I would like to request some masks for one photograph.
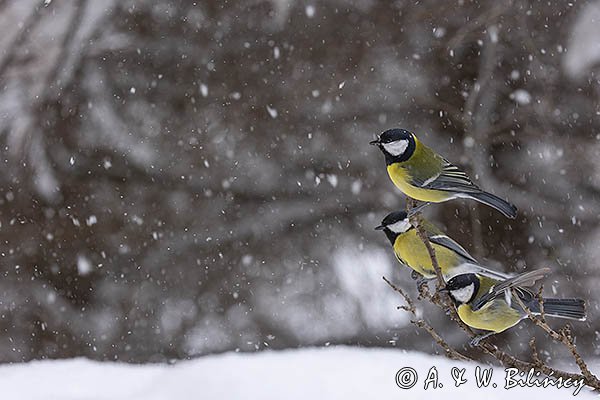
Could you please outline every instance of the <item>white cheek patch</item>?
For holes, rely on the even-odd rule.
[[[407,231],[411,226],[410,222],[407,220],[402,220],[392,224],[388,225],[387,228],[396,233],[403,233]]]
[[[405,139],[401,140],[395,141],[394,142],[386,143],[382,144],[382,145],[387,152],[394,156],[399,156],[403,154],[405,154],[404,153],[408,147],[409,143],[409,141]]]
[[[452,291],[452,295],[457,301],[461,303],[465,303],[469,301],[471,298],[473,294],[474,290],[474,285],[472,282],[471,284],[463,288],[455,290]]]

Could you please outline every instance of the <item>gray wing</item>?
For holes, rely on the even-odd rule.
[[[459,244],[449,237],[445,235],[437,234],[439,235],[433,235],[428,237],[429,241],[433,243],[444,247],[456,253],[472,262],[476,264],[478,263],[476,259],[472,256]]]
[[[512,276],[502,272],[495,271],[493,270],[477,264],[474,272],[494,279],[499,279],[501,280],[510,279]]]
[[[496,279],[500,279],[502,280],[510,278],[512,276],[489,269],[479,264],[479,262],[472,256],[459,244],[448,236],[441,234],[433,235],[428,237],[429,241],[433,243],[444,247],[454,252],[468,261],[464,266],[468,266],[463,273],[472,272],[477,273]]]
[[[469,193],[474,193],[481,192],[481,190],[478,186],[474,184],[465,172],[456,166],[444,159],[441,173],[434,179],[423,182],[420,186],[424,188],[454,192]]]
[[[550,268],[543,268],[537,270],[518,275],[514,277],[505,280],[491,287],[489,292],[479,298],[476,302],[471,305],[472,310],[475,311],[479,310],[482,306],[488,302],[493,300],[498,297],[505,295],[505,291],[509,289],[516,289],[517,295],[527,302],[534,296],[532,292],[522,287],[530,287],[538,280],[547,276],[550,272]]]
[[[406,267],[410,268],[410,266],[394,252],[395,257],[400,264]]]

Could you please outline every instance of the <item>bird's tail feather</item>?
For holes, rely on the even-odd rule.
[[[490,193],[484,191],[476,193],[469,193],[467,196],[477,201],[487,205],[497,210],[503,214],[507,217],[512,219],[516,218],[516,214],[517,210],[516,206]]]
[[[585,305],[584,300],[572,298],[568,299],[544,298],[543,301],[543,310],[545,315],[556,317],[580,320],[586,320]],[[531,307],[531,311],[539,314],[540,310],[539,303],[535,302]]]

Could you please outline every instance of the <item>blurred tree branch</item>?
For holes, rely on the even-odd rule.
[[[323,281],[337,288],[332,249],[338,250],[345,235],[369,252],[370,223],[377,213],[400,204],[381,168],[381,160],[364,149],[366,137],[393,124],[428,133],[435,147],[473,137],[476,146],[446,153],[458,163],[470,164],[484,188],[511,200],[523,211],[523,224],[501,224],[494,214],[476,206],[469,219],[461,215],[466,206],[444,205],[438,216],[457,233],[480,229],[491,259],[507,252],[515,264],[539,262],[539,247],[522,248],[531,236],[549,258],[581,265],[586,252],[571,249],[593,238],[600,195],[593,170],[596,122],[595,80],[575,84],[561,73],[561,51],[579,4],[543,6],[520,0],[485,5],[476,1],[453,4],[427,0],[416,6],[404,1],[340,5],[315,0],[316,16],[307,19],[302,3],[291,1],[281,13],[270,1],[188,2],[165,0],[48,2],[41,0],[0,1],[0,138],[4,164],[0,188],[0,213],[5,305],[5,334],[0,337],[0,361],[73,356],[140,361],[235,349],[256,349],[250,342],[273,332],[280,347],[330,342],[387,345],[388,327],[368,328],[359,311],[347,324],[356,330],[337,332],[338,324],[323,321],[302,333],[294,332],[275,301],[258,302],[264,292],[285,297],[288,314],[321,306]],[[182,298],[194,304],[198,311],[177,319],[179,325],[163,328],[170,319],[163,303]],[[561,148],[566,156],[533,172],[537,155]],[[531,94],[530,104],[519,104],[510,96],[519,88]],[[77,260],[84,255],[94,267],[88,275],[78,273]],[[567,230],[560,243],[540,244],[558,228]],[[56,295],[69,324],[43,299]],[[30,297],[29,279],[53,289]],[[570,283],[579,293],[596,284],[590,278]],[[187,347],[207,328],[213,329],[199,348]],[[421,342],[407,330],[407,346],[420,347]],[[341,293],[335,300],[353,302],[355,293]],[[590,268],[572,268],[570,274],[595,274]],[[498,43],[490,43],[490,26],[497,27]],[[293,293],[303,280],[310,282],[300,294]],[[480,140],[470,132],[478,118]],[[278,110],[276,118],[267,112],[266,104]],[[222,346],[210,341],[212,336],[224,338]],[[555,171],[565,169],[560,183]]]

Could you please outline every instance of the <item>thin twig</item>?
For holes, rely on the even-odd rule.
[[[421,213],[419,212],[410,217],[410,222],[415,228],[419,237],[424,244],[431,259],[433,268],[437,279],[437,285],[438,289],[444,287],[445,283],[435,252],[429,241],[426,233],[422,227],[422,220]],[[417,206],[417,202],[413,199],[409,199],[407,202],[407,211]]]
[[[600,380],[590,371],[585,362],[577,350],[572,337],[570,329],[566,326],[564,327],[558,332],[553,329],[543,320],[539,317],[533,314],[529,308],[524,304],[522,300],[517,294],[513,292],[513,296],[517,301],[520,307],[524,310],[531,321],[536,325],[541,328],[547,333],[556,341],[565,345],[571,353],[582,374],[585,379],[586,384],[600,390]],[[542,308],[543,301],[541,301],[540,305]]]
[[[529,342],[529,346],[531,350],[532,356],[534,363],[538,365],[538,367],[544,364],[541,360],[539,356],[539,355],[535,341],[535,337],[532,337]]]
[[[471,330],[471,329],[462,322],[458,316],[454,303],[448,293],[440,296],[440,291],[438,290],[445,286],[445,282],[434,249],[429,241],[426,233],[422,226],[422,217],[420,212],[412,216],[411,217],[411,223],[415,228],[419,237],[424,244],[430,257],[437,280],[437,289],[434,295],[430,295],[429,298],[433,303],[438,305],[449,312],[450,318],[456,322],[472,337],[476,336]],[[416,200],[408,198],[407,205],[407,210],[416,207]]]
[[[544,287],[542,283],[537,293],[536,294],[536,298],[539,304],[540,310],[540,314],[538,318],[541,319],[542,322],[545,322],[545,315],[543,301],[542,293]]]
[[[394,290],[402,296],[407,304],[406,306],[399,306],[399,308],[411,313],[415,319],[409,321],[416,326],[426,331],[445,352],[446,356],[451,359],[465,361],[472,361],[471,359],[454,349],[423,319],[417,317],[415,305],[413,301],[403,290],[392,283],[385,277],[382,279]]]

